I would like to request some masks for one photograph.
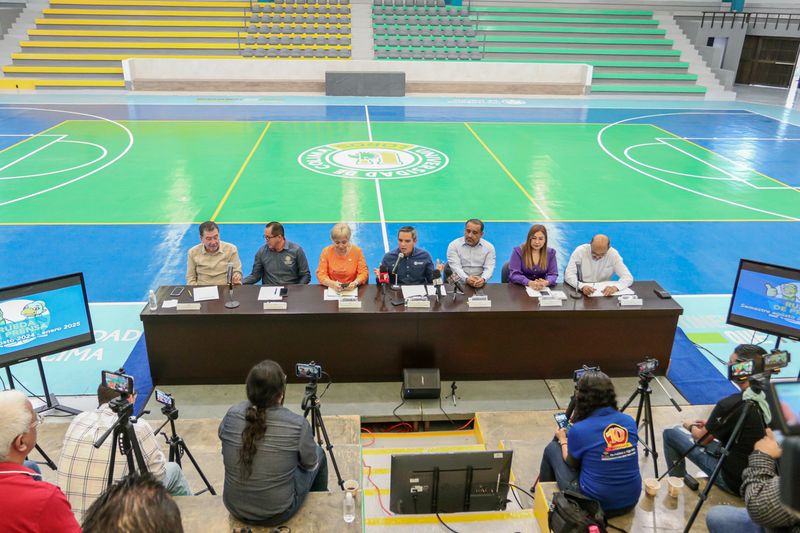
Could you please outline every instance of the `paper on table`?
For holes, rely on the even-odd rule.
[[[169,300],[164,300],[162,303],[162,309],[176,308],[178,303],[178,299],[171,299]]]
[[[561,298],[555,294],[548,288],[544,288],[540,290],[535,290],[530,287],[526,287],[527,294],[531,297],[554,297]],[[554,291],[557,293],[563,291]],[[567,297],[565,295],[564,299]]]
[[[541,292],[533,289],[530,287],[526,287],[526,291],[529,297],[541,297]]]
[[[211,300],[215,300],[219,299],[219,292],[217,286],[209,286],[205,287],[196,287],[193,292],[194,294],[193,298],[195,303],[196,302]]]
[[[558,299],[565,300],[567,299],[567,294],[563,291],[553,290],[548,292],[550,292],[550,297]]]
[[[424,285],[404,285],[400,287],[404,298],[407,299],[413,296],[428,296]]]
[[[282,298],[280,292],[283,286],[262,286],[259,291],[258,298],[259,301],[270,300],[281,300]]]
[[[358,289],[345,290],[338,293],[332,288],[326,288],[324,295],[324,300],[326,301],[339,300],[343,296],[353,296],[358,297]]]
[[[603,296],[602,292],[606,287],[611,286],[616,286],[616,282],[612,281],[606,281],[602,282],[597,282],[588,284],[595,288],[595,292],[590,295],[590,297],[601,297]],[[633,290],[629,288],[619,290],[612,296],[630,295],[634,294]]]

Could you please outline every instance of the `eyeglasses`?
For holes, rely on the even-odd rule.
[[[43,423],[45,419],[44,416],[39,413],[36,413],[36,420],[31,424],[30,429],[31,430],[32,430],[38,427]]]
[[[269,236],[265,235],[265,240],[269,241],[273,238],[278,237],[278,235],[271,235]]]

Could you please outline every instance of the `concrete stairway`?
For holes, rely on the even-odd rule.
[[[18,51],[20,47],[19,43],[28,37],[28,30],[34,28],[36,19],[41,17],[43,9],[48,6],[47,0],[29,0],[13,24],[0,42],[0,67],[4,67],[11,64],[11,54]],[[5,73],[0,70],[0,77],[5,77]]]
[[[707,88],[706,100],[724,100],[731,101],[736,99],[736,94],[732,91],[726,89],[701,56],[690,40],[677,24],[670,13],[656,12],[655,16],[661,21],[660,27],[666,30],[666,36],[674,41],[674,47],[682,51],[682,59],[688,63],[688,72],[697,75],[697,83]]]

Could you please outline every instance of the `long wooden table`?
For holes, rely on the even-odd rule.
[[[195,384],[242,383],[253,364],[267,357],[280,363],[289,376],[294,376],[294,363],[316,361],[338,382],[359,381],[400,381],[403,368],[440,368],[442,380],[565,378],[583,364],[598,364],[612,376],[634,376],[636,363],[650,356],[659,359],[661,369],[666,372],[679,316],[683,310],[673,299],[660,300],[653,291],[661,286],[651,281],[641,281],[631,287],[645,301],[642,307],[620,307],[616,297],[567,299],[561,307],[540,307],[538,299],[529,297],[521,286],[491,283],[484,290],[493,303],[491,308],[468,308],[466,296],[450,294],[438,301],[433,297],[430,310],[391,305],[395,293],[388,291],[385,300],[375,284],[358,288],[362,309],[338,309],[337,301],[323,301],[324,288],[318,285],[288,286],[287,310],[263,310],[263,302],[257,301],[258,286],[237,287],[233,293],[241,306],[231,310],[224,306],[228,289],[220,287],[220,300],[202,302],[200,311],[179,311],[159,306],[174,287],[161,287],[157,293],[159,308],[152,312],[146,307],[141,313],[152,374],[156,384]],[[178,301],[192,301],[186,290]],[[569,287],[558,286],[559,290],[572,291]]]

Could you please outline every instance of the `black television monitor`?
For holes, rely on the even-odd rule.
[[[391,455],[390,510],[399,514],[419,514],[505,510],[509,486],[512,451],[508,450],[482,451]]]
[[[88,302],[82,273],[77,273],[8,287],[0,288],[0,367],[26,360],[90,344],[95,342]]]
[[[727,318],[727,324],[746,328],[781,337],[800,340],[800,269],[780,266],[749,260],[741,258]]]

